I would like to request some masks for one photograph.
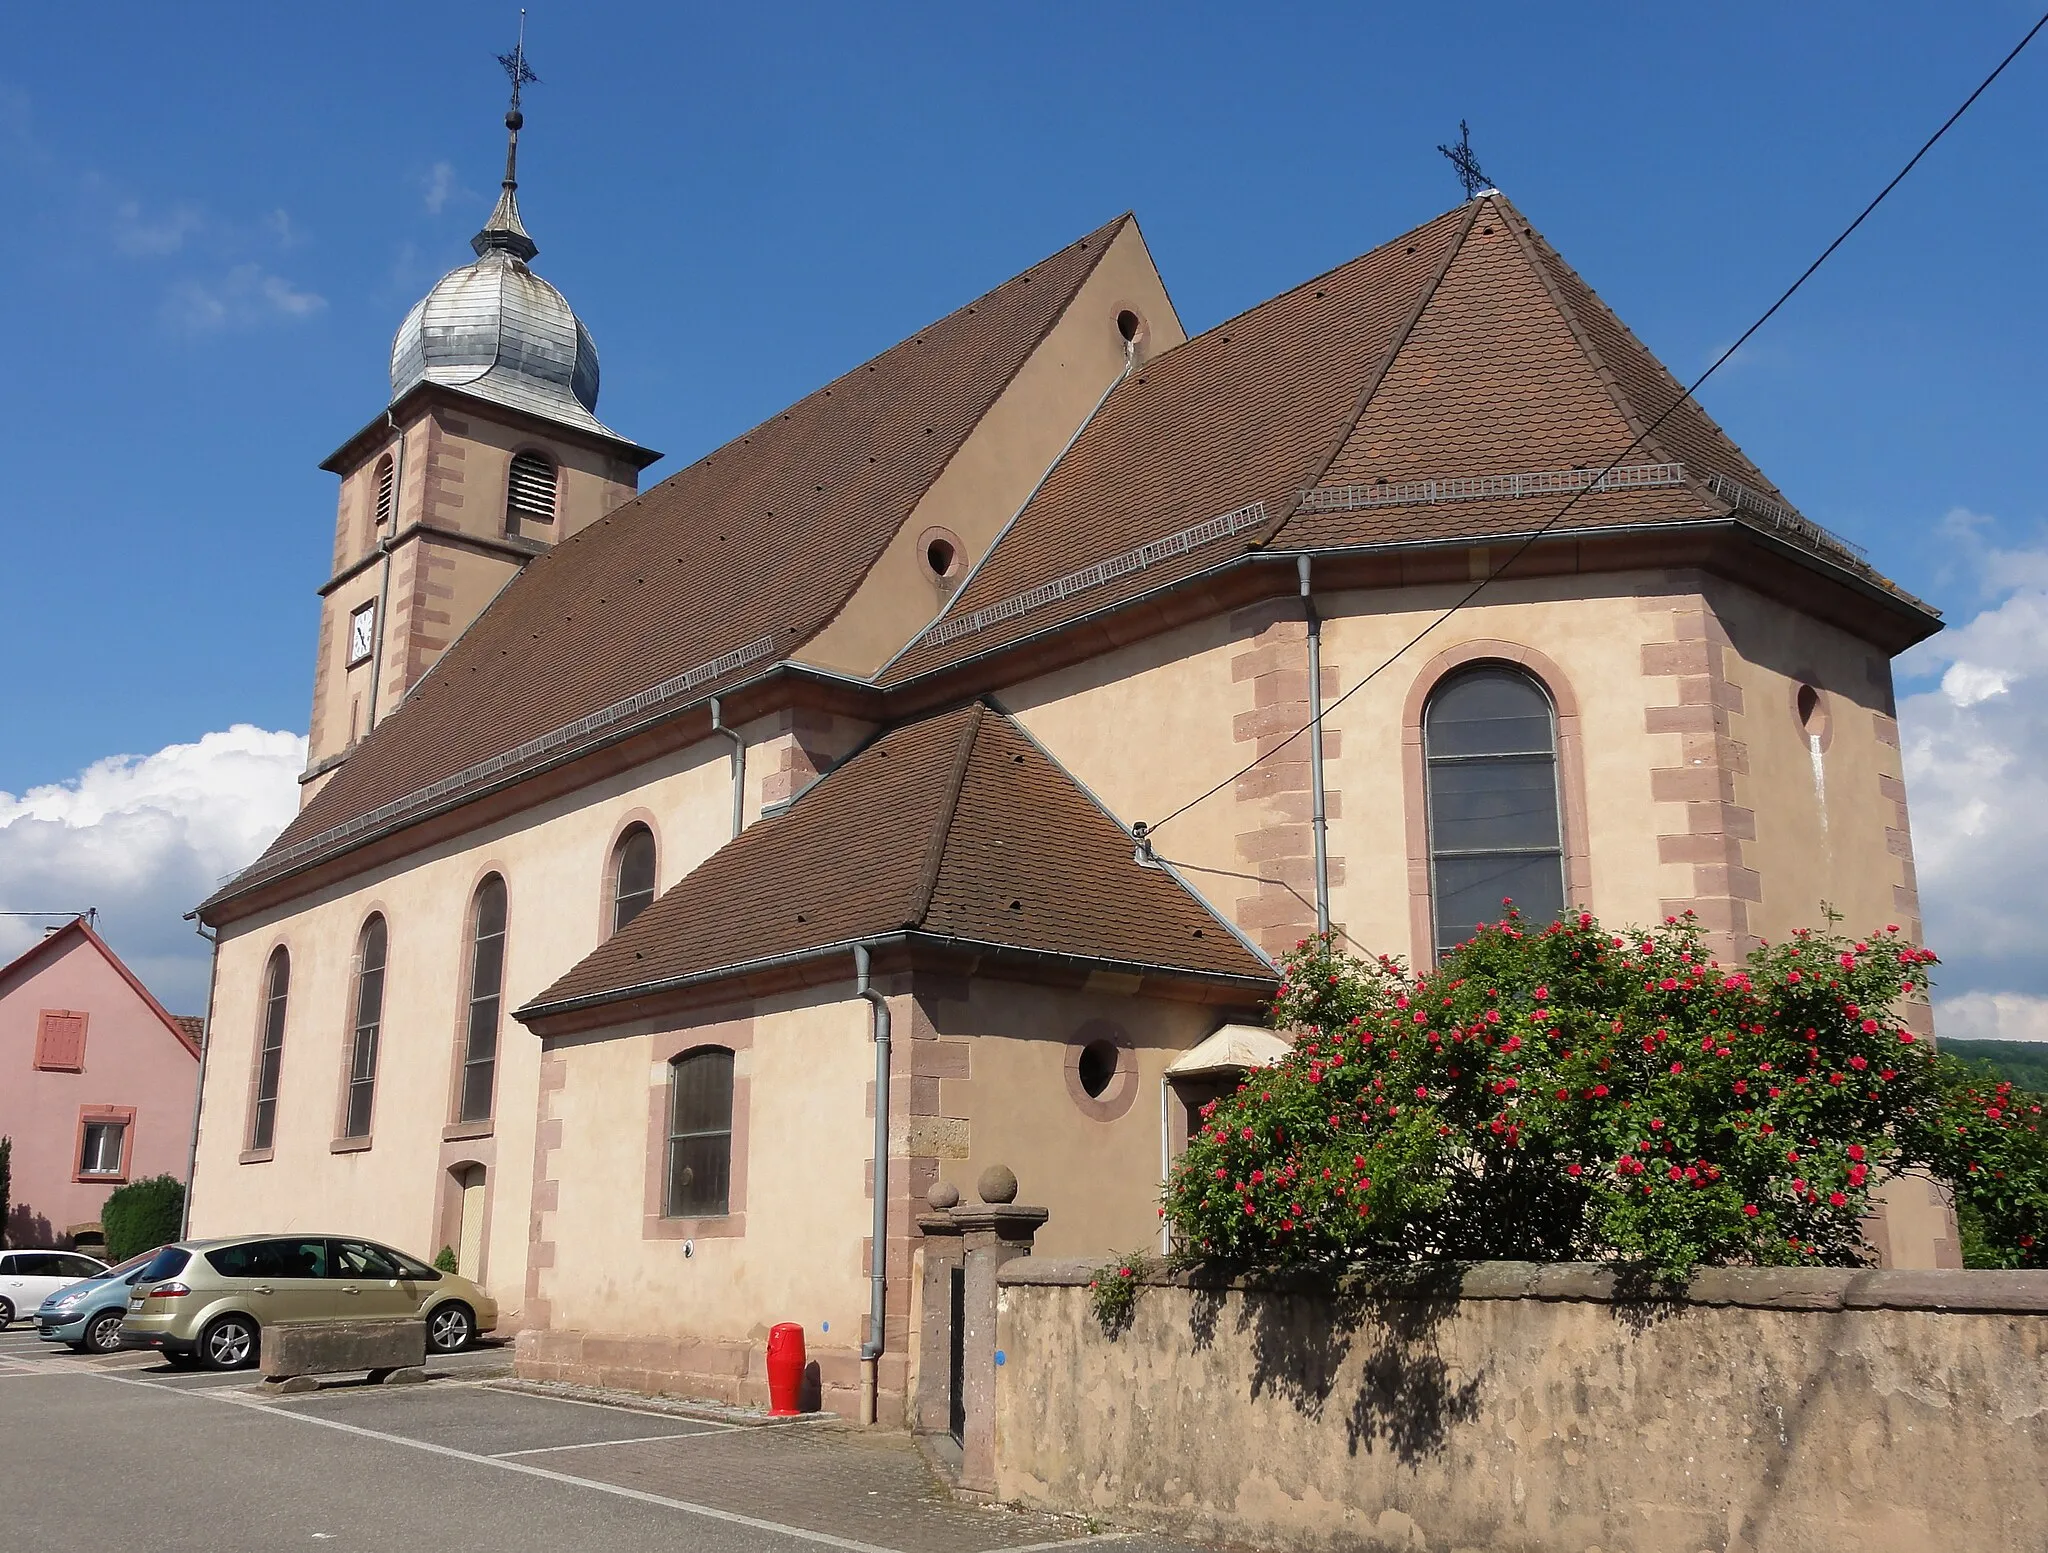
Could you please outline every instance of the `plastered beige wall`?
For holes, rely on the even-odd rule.
[[[736,1053],[735,1077],[748,1085],[743,1235],[703,1235],[692,1242],[643,1238],[644,1189],[649,1165],[649,1114],[666,1105],[668,1073],[656,1046],[674,1030],[558,1044],[550,1049],[567,1064],[563,1087],[552,1103],[562,1122],[560,1146],[552,1156],[560,1206],[542,1221],[555,1250],[542,1284],[553,1329],[626,1337],[683,1335],[713,1342],[765,1342],[769,1325],[788,1320],[804,1325],[808,1351],[858,1350],[869,1299],[862,1252],[870,1214],[864,1180],[874,1132],[863,1101],[874,1070],[866,1004],[846,1000],[762,1005],[751,1020],[751,1044]]]
[[[285,910],[235,922],[223,930],[192,1216],[197,1235],[312,1228],[372,1235],[428,1257],[436,1250],[445,1167],[459,1157],[479,1160],[491,1168],[486,1278],[513,1326],[523,1297],[540,1042],[510,1015],[591,951],[605,924],[604,884],[612,842],[630,818],[645,818],[658,835],[658,884],[665,890],[728,838],[729,792],[725,741],[708,741],[460,839],[322,891]],[[469,907],[476,886],[491,868],[505,875],[509,900],[506,972],[493,1138],[449,1145],[441,1135],[454,1116],[453,1078],[466,993]],[[351,1012],[353,957],[362,924],[374,909],[388,919],[389,957],[372,1148],[333,1154]],[[265,964],[280,942],[292,952],[292,980],[273,1160],[242,1165]]]
[[[963,576],[1025,500],[1126,364],[1125,343],[1116,325],[1120,312],[1131,309],[1142,321],[1137,353],[1140,362],[1184,342],[1186,337],[1135,221],[1126,223],[1058,322],[1022,367],[903,524],[868,576],[836,617],[802,652],[803,661],[851,673],[872,674],[932,619]],[[933,528],[943,528],[960,541],[959,559],[944,585],[933,577],[920,538]]]
[[[1824,900],[1844,914],[1846,931],[1863,934],[1893,922],[1906,924],[1892,893],[1901,876],[1901,861],[1885,845],[1894,807],[1881,790],[1880,776],[1899,774],[1899,748],[1880,739],[1880,719],[1889,721],[1889,663],[1878,650],[1823,622],[1785,609],[1731,584],[1710,586],[1707,596],[1733,644],[1730,676],[1742,688],[1744,708],[1736,727],[1746,746],[1751,785],[1757,794],[1757,848],[1764,888],[1756,925],[1765,938],[1782,938],[1795,927],[1819,925]],[[1796,720],[1795,699],[1802,682],[1821,692],[1829,724],[1818,785],[1809,739]]]
[[[1218,1028],[1225,1016],[1213,1007],[1137,997],[1033,987],[994,979],[976,979],[967,1001],[930,1004],[943,1038],[969,1038],[969,1077],[940,1081],[941,1112],[968,1121],[966,1158],[940,1160],[939,1174],[973,1203],[980,1174],[990,1165],[1006,1165],[1019,1179],[1019,1201],[1049,1209],[1051,1215],[1036,1242],[1041,1254],[1093,1258],[1157,1245],[1161,1150],[1161,1083],[1167,1064]],[[1077,1102],[1067,1076],[1074,1041],[1104,1024],[1114,1026],[1131,1043],[1121,1059],[1134,1073],[1129,1105],[1112,1120]]]
[[[1740,589],[1717,585],[1703,604],[1698,581],[1645,573],[1499,583],[1400,657],[1325,719],[1336,740],[1325,766],[1331,804],[1332,917],[1365,951],[1421,958],[1409,912],[1409,798],[1400,757],[1406,704],[1432,659],[1475,642],[1499,641],[1535,649],[1562,670],[1580,715],[1591,909],[1613,921],[1655,921],[1664,902],[1694,893],[1692,865],[1662,860],[1659,833],[1683,826],[1683,805],[1653,802],[1651,772],[1686,763],[1682,735],[1649,731],[1647,710],[1672,696],[1671,682],[1646,675],[1643,656],[1674,601],[1718,610],[1732,635],[1728,675],[1743,688],[1744,710],[1732,719],[1732,737],[1750,747],[1738,797],[1757,811],[1758,838],[1747,854],[1763,878],[1763,931],[1772,936],[1817,921],[1823,896],[1865,930],[1899,919],[1891,897],[1899,866],[1886,840],[1893,809],[1877,783],[1884,756],[1872,705],[1871,648],[1828,626]],[[1247,685],[1232,672],[1252,636],[1220,615],[1000,691],[998,699],[1124,822],[1155,821],[1251,761],[1258,748],[1238,731],[1255,708]],[[1447,585],[1322,595],[1326,699],[1343,693],[1397,652],[1466,590]],[[1227,917],[1247,887],[1227,874],[1263,871],[1241,854],[1237,838],[1260,822],[1228,786],[1155,834],[1159,855],[1188,862],[1187,881]],[[1837,715],[1828,761],[1829,828],[1820,827],[1810,765],[1790,709],[1796,678],[1783,664],[1812,661]]]

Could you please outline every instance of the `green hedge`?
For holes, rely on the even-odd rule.
[[[108,1261],[116,1263],[179,1238],[184,1208],[184,1187],[175,1177],[165,1174],[132,1182],[111,1192],[103,1205],[101,1216]]]

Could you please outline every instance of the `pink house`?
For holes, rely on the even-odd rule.
[[[0,1135],[14,1140],[4,1244],[15,1246],[99,1240],[101,1207],[112,1188],[134,1179],[168,1173],[184,1180],[189,1166],[201,1020],[169,1014],[82,917],[62,926],[0,971]]]

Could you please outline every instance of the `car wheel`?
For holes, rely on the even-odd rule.
[[[122,1315],[117,1311],[107,1311],[95,1316],[87,1325],[82,1341],[74,1346],[96,1354],[109,1354],[119,1350]]]
[[[198,1347],[200,1362],[209,1370],[223,1371],[246,1368],[255,1364],[258,1355],[259,1329],[254,1321],[242,1315],[229,1315],[215,1319],[202,1333]]]
[[[0,1297],[0,1329],[4,1329],[15,1320],[15,1309],[9,1300]]]
[[[427,1319],[429,1347],[437,1353],[454,1353],[468,1348],[474,1340],[476,1327],[473,1313],[468,1306],[459,1302],[449,1302],[434,1309]]]

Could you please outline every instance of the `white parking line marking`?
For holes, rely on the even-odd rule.
[[[106,1373],[78,1372],[111,1384],[131,1385],[180,1395],[195,1394],[207,1400],[245,1407],[374,1440],[578,1488],[582,1488],[798,1540],[841,1549],[849,1553],[899,1553],[893,1549],[609,1483],[582,1478],[517,1461],[491,1457],[326,1418],[303,1411],[280,1409],[248,1397],[211,1391],[193,1393]]]
[[[1137,1537],[1142,1533],[1126,1531],[1083,1536],[1074,1538],[1006,1547],[987,1551],[989,1553],[1047,1553],[1051,1550],[1127,1540]]]
[[[748,1426],[654,1409],[551,1394],[502,1384],[498,1378],[475,1383],[507,1395],[526,1397],[549,1402],[623,1412],[645,1417],[669,1417],[717,1431],[731,1431],[760,1426]]]
[[[660,1435],[592,1441],[491,1453],[491,1459],[500,1460],[537,1454],[589,1449],[617,1445],[632,1445],[685,1438],[694,1434],[714,1431],[699,1431],[683,1431]]]

